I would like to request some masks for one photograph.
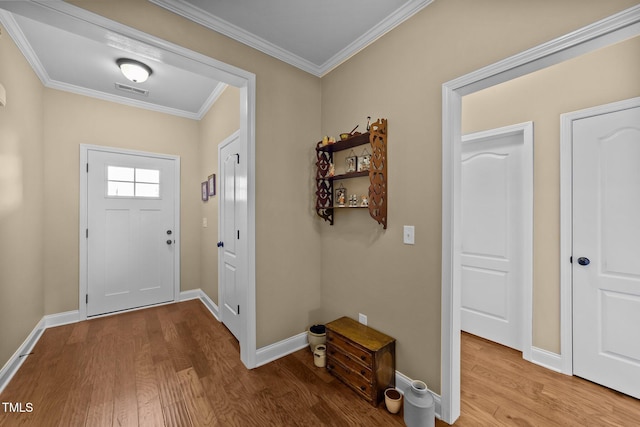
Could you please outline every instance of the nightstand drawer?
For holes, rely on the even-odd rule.
[[[372,381],[372,371],[370,365],[365,365],[358,361],[354,360],[357,357],[353,355],[345,353],[342,347],[335,346],[330,344],[327,349],[327,353],[328,357],[331,357],[338,361],[359,375],[367,381],[370,382]]]
[[[361,363],[365,365],[370,366],[372,361],[372,357],[371,353],[358,347],[359,346],[354,345],[352,341],[348,341],[343,337],[336,333],[332,333],[331,331],[327,331],[327,340],[329,344],[335,346],[339,348],[345,353],[351,355],[354,360],[357,360]]]
[[[371,401],[375,399],[373,392],[372,384],[361,376],[331,357],[327,356],[327,370],[365,398],[366,400]]]

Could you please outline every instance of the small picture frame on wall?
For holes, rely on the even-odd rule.
[[[345,169],[346,173],[356,172],[357,168],[357,156],[353,155],[355,156],[350,156],[346,157],[346,167]]]
[[[208,201],[209,197],[208,181],[205,181],[201,183],[201,197],[203,202],[206,201]]]
[[[216,176],[217,175],[213,174],[208,176],[208,194],[210,197],[216,195]]]

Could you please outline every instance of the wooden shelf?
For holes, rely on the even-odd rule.
[[[341,140],[334,143],[322,146],[322,142],[318,142],[316,149],[318,151],[333,152],[340,151],[356,147],[362,145],[370,143],[370,132],[365,132],[367,133],[355,135],[345,140]]]
[[[370,125],[370,131],[363,134],[355,135],[345,140],[338,141],[332,144],[324,145],[320,141],[316,145],[317,160],[316,165],[316,210],[318,215],[333,225],[334,217],[334,208],[343,209],[333,205],[334,194],[333,181],[369,176],[370,183],[368,195],[369,199],[368,209],[371,217],[386,229],[387,225],[387,161],[386,157],[387,135],[387,119],[379,119],[374,123]],[[370,167],[369,171],[351,172],[330,177],[330,167],[333,162],[333,153],[356,147],[370,143],[372,152],[370,160]],[[362,208],[359,206],[351,208]]]

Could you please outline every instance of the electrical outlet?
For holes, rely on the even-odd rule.
[[[364,324],[362,325],[367,325],[367,316],[361,313],[359,313],[359,323]]]

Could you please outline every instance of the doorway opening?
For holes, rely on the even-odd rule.
[[[560,38],[444,84],[443,89],[443,147],[442,232],[442,327],[441,358],[442,362],[441,381],[441,416],[445,422],[453,424],[460,414],[460,272],[461,260],[457,249],[460,245],[461,205],[461,171],[460,162],[462,133],[461,129],[462,97],[581,55],[611,45],[640,34],[640,7],[636,6]]]

